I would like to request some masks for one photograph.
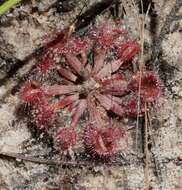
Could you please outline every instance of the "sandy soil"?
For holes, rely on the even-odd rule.
[[[18,89],[26,75],[36,62],[36,55],[40,50],[43,37],[55,31],[63,29],[72,23],[83,7],[82,14],[100,0],[69,0],[60,5],[56,10],[56,0],[52,1],[46,0],[31,0],[15,8],[9,13],[0,18],[0,189],[5,190],[73,190],[141,190],[145,189],[156,190],[178,190],[182,189],[182,73],[182,33],[182,3],[178,0],[153,0],[151,5],[152,9],[146,19],[145,34],[145,60],[147,66],[159,72],[164,85],[164,94],[159,105],[155,106],[152,110],[150,118],[151,120],[151,125],[149,129],[149,135],[150,139],[148,148],[149,156],[148,164],[149,188],[147,187],[145,158],[140,145],[137,151],[133,149],[123,153],[118,159],[110,164],[99,163],[90,162],[85,165],[78,166],[54,164],[53,165],[36,163],[4,156],[1,153],[20,153],[25,156],[34,157],[38,159],[45,159],[60,160],[60,155],[53,152],[50,143],[36,135],[35,131],[30,131],[25,121],[20,121],[15,114],[19,101]],[[95,20],[97,22],[105,21],[122,15],[122,5],[125,9],[127,14],[123,17],[123,21],[129,29],[135,39],[139,36],[137,29],[136,18],[135,14],[139,12],[139,8],[135,9],[129,6],[132,2],[128,0],[123,4],[118,5],[118,15],[112,15],[114,8],[107,9],[97,14]],[[142,133],[140,129],[140,144],[143,140]],[[80,28],[77,32],[82,32],[87,26]]]

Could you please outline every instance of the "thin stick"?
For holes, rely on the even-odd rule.
[[[138,138],[139,122],[139,116],[140,110],[141,96],[140,98],[141,90],[141,80],[142,74],[144,67],[144,57],[143,59],[144,55],[144,21],[143,16],[141,21],[140,19],[140,33],[141,49],[141,54],[139,68],[139,83],[138,94],[137,109],[137,119],[136,134],[136,151],[137,149],[138,142]]]
[[[136,19],[138,27],[138,31],[140,32],[140,21],[139,14],[137,12],[136,17],[138,19]],[[135,1],[133,0],[131,0],[133,6],[136,11],[137,11],[137,7]]]
[[[97,162],[92,162],[88,160],[80,161],[67,161],[55,160],[45,159],[37,158],[30,156],[25,156],[21,154],[17,153],[5,152],[0,152],[0,159],[4,159],[9,160],[7,159],[22,160],[27,162],[31,162],[37,164],[54,165],[63,167],[61,166],[83,167],[82,166],[88,167],[92,167],[104,164],[107,164],[108,168],[110,166],[123,166],[130,165],[130,163],[117,160],[115,160],[112,162],[107,162],[105,163],[101,161]],[[143,155],[139,155],[134,153],[132,153],[138,160],[142,161],[143,159]]]
[[[148,143],[148,119],[147,108],[147,104],[145,103],[145,135],[144,149],[145,159],[145,167],[144,171],[145,179],[145,190],[149,190],[149,160]],[[140,105],[140,97],[141,83],[141,79],[142,73],[145,69],[144,56],[144,27],[146,20],[146,18],[149,12],[150,8],[150,4],[149,4],[145,17],[142,16],[141,24],[141,38],[140,36],[141,42],[141,58],[139,67],[140,71],[140,76],[139,91],[139,95],[138,108]],[[141,0],[142,14],[143,16],[144,11],[143,10],[143,0]],[[138,119],[137,121],[137,126],[138,124]]]
[[[138,93],[137,108],[137,120],[136,129],[135,144],[136,147],[135,148],[137,152],[138,141],[138,137],[139,125],[139,118],[140,108],[140,104],[141,100],[140,102],[141,87],[141,77],[142,75],[140,70],[139,73],[139,86]]]
[[[148,128],[148,133],[150,137],[152,144],[152,146],[155,146],[155,140],[153,135],[152,134],[152,130],[151,132],[152,125],[150,112],[148,109],[147,114]],[[156,158],[155,154],[153,152],[152,156],[153,154],[153,158],[156,172],[157,176],[159,180],[162,180],[161,174],[161,170],[159,166],[158,161]]]
[[[149,159],[148,144],[148,119],[147,114],[148,116],[147,111],[147,105],[145,102],[145,144],[144,148],[145,158],[145,173],[144,171],[145,177],[145,190],[149,190]]]
[[[149,4],[145,17],[142,17],[139,23],[140,23],[140,32],[141,54],[139,68],[139,86],[138,93],[137,110],[137,118],[136,135],[136,142],[135,140],[136,145],[136,149],[137,151],[138,137],[139,121],[140,106],[141,102],[140,96],[141,90],[141,80],[142,74],[145,69],[144,56],[144,28],[146,20],[146,18],[149,12],[151,5],[152,4]],[[143,12],[143,1],[141,0],[142,14]]]
[[[37,158],[28,156],[24,156],[20,154],[14,153],[4,152],[0,152],[0,156],[1,158],[5,157],[6,158],[17,159],[21,160],[35,163],[40,164],[53,165],[57,165],[62,166],[69,165],[77,167],[85,165],[87,165],[87,163],[85,162],[76,162],[66,161],[50,160]]]
[[[148,122],[149,124],[150,125],[151,125],[151,121],[149,117],[149,111],[147,109],[147,105],[145,102],[145,186],[146,190],[149,190],[150,187],[149,182],[149,158],[148,143]],[[152,4],[149,4],[146,14],[144,18],[143,27],[143,31],[144,29],[144,25],[146,21],[147,16],[149,12],[151,5]]]

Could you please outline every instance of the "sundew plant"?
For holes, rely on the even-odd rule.
[[[128,145],[129,134],[124,119],[137,119],[137,117],[143,117],[145,113],[145,104],[155,104],[161,95],[161,82],[158,74],[152,71],[146,69],[140,76],[139,67],[139,57],[141,50],[140,44],[130,36],[126,29],[121,24],[115,24],[108,22],[92,27],[90,31],[81,36],[77,34],[71,34],[66,30],[58,33],[54,40],[50,40],[45,46],[45,50],[40,58],[30,76],[23,85],[20,91],[20,99],[22,105],[28,105],[29,109],[29,113],[26,118],[33,123],[45,133],[49,134],[53,138],[55,148],[61,152],[72,150],[81,142],[84,151],[93,157],[105,158],[109,158],[123,151]],[[138,94],[140,97],[140,103],[138,107]],[[137,93],[140,87],[140,94]]]

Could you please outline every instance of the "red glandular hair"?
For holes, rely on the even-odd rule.
[[[75,145],[76,143],[77,138],[77,134],[75,130],[76,129],[69,127],[71,128],[63,128],[59,130],[61,131],[58,131],[55,141],[56,143],[56,147],[57,145],[58,149],[62,150],[66,150]]]
[[[92,155],[96,157],[105,158],[107,159],[108,158],[123,150],[123,148],[126,148],[127,140],[127,136],[124,130],[120,127],[107,127],[105,128],[101,127],[99,128],[92,125],[88,125],[90,126],[87,126],[84,132],[84,144],[88,152]]]
[[[161,82],[159,76],[154,72],[148,71],[146,71],[142,73],[139,72],[135,75],[134,75],[132,80],[130,82],[128,86],[129,90],[136,93],[139,89],[140,87],[140,95],[144,102],[153,102],[157,100],[161,95]]]

